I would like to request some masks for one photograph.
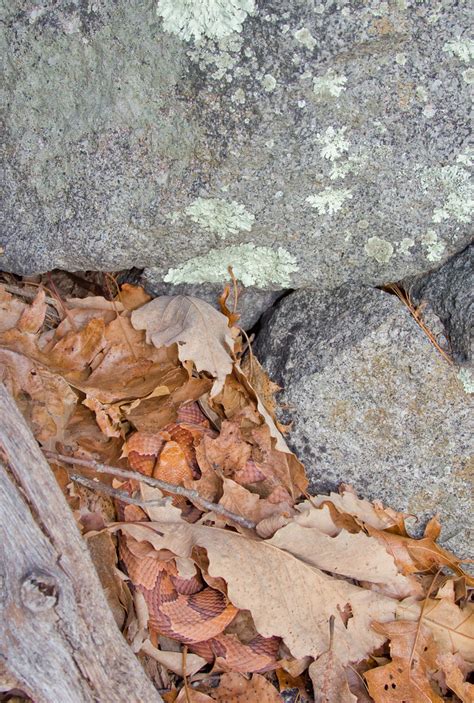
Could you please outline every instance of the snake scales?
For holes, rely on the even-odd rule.
[[[194,652],[210,662],[216,661],[224,669],[243,672],[264,671],[275,668],[279,645],[279,637],[264,638],[256,633],[249,641],[243,642],[235,635],[225,632],[240,612],[229,602],[224,589],[219,590],[206,584],[200,573],[188,579],[180,577],[174,559],[161,560],[148,556],[141,556],[138,544],[132,538],[121,536],[119,546],[120,557],[135,588],[142,593],[148,608],[150,630],[185,644]],[[213,433],[196,403],[181,409],[176,423],[155,435],[135,434],[127,443],[127,450],[130,466],[137,471],[177,484],[182,484],[185,478],[192,479],[200,475],[194,449],[195,439],[204,433]],[[121,505],[118,510],[125,519],[146,519],[146,515],[138,507]],[[180,508],[185,508],[185,498],[176,495],[172,501]],[[182,462],[183,454],[187,461]]]

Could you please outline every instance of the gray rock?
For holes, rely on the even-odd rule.
[[[247,288],[239,286],[238,302],[237,311],[241,316],[238,323],[244,330],[249,330],[254,327],[264,313],[270,309],[282,294],[282,292],[262,290],[254,287]],[[219,284],[182,284],[176,285],[163,283],[161,280],[155,281],[149,269],[147,273],[140,281],[147,292],[154,296],[165,295],[187,295],[201,298],[220,310],[218,300],[225,287]],[[233,291],[232,290],[227,303],[229,310],[233,310]]]
[[[433,3],[277,0],[254,0],[214,1],[216,13],[204,12],[199,0],[104,0],[96,3],[11,0],[4,7],[5,41],[8,47],[5,80],[5,171],[1,269],[28,274],[56,268],[118,270],[135,266],[153,268],[155,280],[222,283],[230,263],[245,285],[271,289],[311,286],[328,290],[349,281],[375,285],[429,270],[466,246],[469,234],[468,155],[470,59],[468,1]]]
[[[291,409],[283,419],[294,421],[287,441],[306,466],[313,490],[323,492],[335,489],[340,482],[351,483],[361,495],[370,499],[380,499],[392,507],[419,516],[418,531],[429,516],[439,512],[442,522],[444,543],[460,552],[468,550],[473,511],[472,470],[468,469],[473,447],[471,403],[456,372],[438,353],[397,298],[377,290],[348,286],[328,296],[309,290],[296,292],[284,298],[264,325],[253,349],[274,380],[285,388],[279,400]]]
[[[451,344],[452,353],[458,363],[472,362],[473,352],[474,304],[474,247],[472,244],[435,272],[408,282],[408,286],[412,298],[417,304],[426,303],[442,321]]]

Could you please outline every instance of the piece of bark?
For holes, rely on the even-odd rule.
[[[140,664],[116,626],[85,544],[74,522],[72,514],[40,449],[5,387],[0,383],[0,591],[0,660],[7,675],[37,703],[123,703],[162,703],[162,698],[147,678]]]

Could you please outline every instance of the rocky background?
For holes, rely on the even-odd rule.
[[[152,294],[190,292],[214,301],[228,275],[229,264],[245,287],[241,300],[244,327],[257,333],[256,349],[265,366],[285,388],[282,397],[293,425],[289,442],[305,463],[317,490],[331,489],[344,480],[362,493],[422,517],[440,511],[448,546],[466,551],[472,488],[468,403],[474,380],[470,367],[473,281],[470,242],[473,199],[469,137],[469,93],[474,77],[474,42],[468,37],[470,3],[461,1],[249,0],[71,0],[67,2],[11,0],[4,9],[3,26],[7,58],[4,85],[4,196],[0,267],[7,272],[30,275],[60,267],[70,271],[140,269],[140,280]],[[424,335],[399,300],[378,288],[402,280],[416,303],[426,301],[430,326],[443,336],[457,366],[449,365]]]

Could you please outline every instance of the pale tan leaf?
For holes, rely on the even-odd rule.
[[[393,619],[396,605],[395,600],[329,576],[303,562],[293,555],[264,541],[250,540],[237,533],[196,524],[192,525],[176,519],[167,507],[158,510],[163,517],[161,521],[142,525],[122,524],[120,528],[138,540],[145,540],[158,549],[167,549],[180,556],[190,556],[193,546],[201,546],[207,550],[210,576],[223,578],[227,582],[229,599],[237,608],[250,610],[257,630],[264,637],[281,636],[294,657],[318,656],[329,649],[328,621],[331,615],[335,616],[334,651],[343,664],[362,659],[385,640],[370,627],[372,620],[385,621]],[[350,615],[348,620],[340,614],[348,611]]]
[[[256,673],[249,679],[238,673],[226,673],[221,676],[220,682],[218,687],[209,691],[212,700],[218,703],[249,703],[253,701],[260,703],[282,703],[282,699],[276,688],[263,676]]]
[[[388,623],[374,623],[373,628],[390,638],[390,646],[391,662],[366,671],[363,675],[367,681],[370,694],[376,703],[398,703],[404,701],[411,703],[425,702],[430,703],[444,703],[434,676],[438,669],[436,659],[438,648],[429,629],[423,626],[418,628],[416,623],[401,620]]]
[[[171,671],[180,676],[183,676],[183,656],[182,652],[167,651],[159,649],[153,646],[148,638],[141,646],[141,651],[154,659]],[[187,653],[185,661],[185,672],[187,676],[192,676],[204,666],[207,664],[206,660],[195,654]]]
[[[334,537],[325,534],[316,528],[303,527],[295,521],[277,531],[273,537],[269,540],[269,544],[290,552],[305,562],[325,571],[363,581],[379,584],[380,590],[390,595],[403,596],[422,594],[418,584],[399,573],[393,558],[378,541],[362,532],[352,534],[344,530]]]
[[[397,619],[413,621],[418,621],[423,608],[422,622],[432,633],[435,641],[443,652],[459,653],[468,664],[474,667],[474,603],[468,603],[462,608],[446,598],[440,599],[429,599],[423,607],[423,604],[411,597],[404,600],[397,605],[396,615]]]
[[[216,378],[211,394],[213,396],[220,392],[224,384],[226,376],[231,372],[233,364],[231,354],[234,348],[234,343],[225,317],[205,301],[187,296],[162,296],[151,301],[140,308],[132,312],[131,321],[135,329],[145,329],[147,341],[151,341],[156,347],[167,346],[177,343],[180,361],[192,361],[198,371],[208,372]]]
[[[314,697],[315,703],[357,703],[357,698],[350,691],[345,671],[345,669],[331,650],[322,655],[310,665],[308,671],[313,685]]]
[[[3,285],[0,285],[0,333],[15,328],[20,318],[27,307],[27,304],[6,291]]]
[[[474,703],[474,685],[466,681],[463,673],[455,657],[452,653],[446,652],[438,655],[436,660],[442,671],[445,677],[446,684],[458,697],[464,703]]]
[[[78,397],[62,377],[53,373],[41,365],[34,362],[21,354],[4,349],[0,349],[0,381],[3,381],[15,399],[23,415],[29,424],[37,440],[45,447],[52,450],[56,449],[56,442],[63,441],[66,427],[76,407]]]

